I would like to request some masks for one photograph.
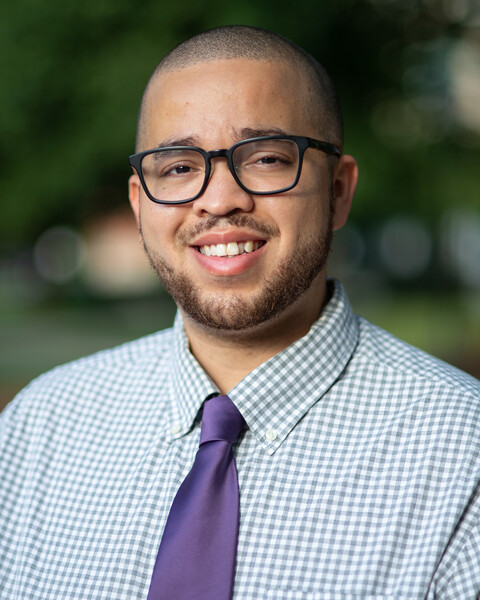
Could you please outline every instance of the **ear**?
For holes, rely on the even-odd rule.
[[[358,178],[358,167],[354,158],[349,155],[342,155],[339,159],[333,174],[333,182],[334,202],[332,222],[333,230],[339,229],[346,223],[351,207]]]
[[[130,203],[138,225],[140,228],[140,188],[141,184],[138,176],[135,172],[129,179],[128,183],[129,191],[129,197]]]

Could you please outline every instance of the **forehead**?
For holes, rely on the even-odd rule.
[[[221,139],[226,139],[222,144],[234,143],[234,133],[243,129],[260,130],[279,129],[291,134],[315,136],[311,115],[308,88],[305,77],[288,63],[240,59],[232,59],[198,63],[178,70],[161,73],[151,82],[145,98],[144,115],[145,147],[153,147],[168,140],[195,138],[203,145],[210,143],[217,147]]]

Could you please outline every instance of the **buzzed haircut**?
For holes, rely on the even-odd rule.
[[[264,29],[250,26],[235,25],[219,27],[202,32],[183,42],[168,53],[158,64],[148,82],[142,100],[137,123],[137,151],[142,150],[141,146],[146,126],[144,117],[145,101],[151,82],[164,72],[176,71],[196,64],[218,60],[243,59],[286,63],[301,71],[305,77],[308,91],[307,106],[313,122],[322,133],[323,139],[337,145],[341,150],[343,145],[343,124],[339,101],[334,85],[329,75],[319,62],[299,46],[287,38]],[[292,95],[296,91],[292,87]]]

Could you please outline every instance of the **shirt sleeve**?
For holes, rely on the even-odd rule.
[[[480,600],[480,485],[479,485],[472,501],[467,508],[453,535],[452,539],[441,560],[434,577],[431,592],[428,596],[427,600]]]

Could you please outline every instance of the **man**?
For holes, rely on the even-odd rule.
[[[179,308],[174,328],[53,370],[31,384],[4,412],[1,425],[0,560],[0,597],[5,598],[221,598],[256,599],[345,598],[474,599],[480,592],[480,437],[478,431],[480,385],[472,378],[411,347],[353,314],[340,283],[326,279],[326,262],[332,234],[347,220],[358,176],[354,158],[342,154],[342,124],[334,89],[327,74],[311,57],[288,40],[262,30],[237,26],[214,29],[184,42],[160,63],[147,86],[139,117],[136,155],[131,157],[130,198],[147,255]],[[223,596],[207,586],[217,577],[215,559],[199,572],[190,555],[205,519],[193,517],[191,540],[175,555],[178,531],[185,535],[177,501],[191,482],[205,408],[219,395],[245,420],[243,431],[232,436],[238,480],[240,516],[225,521],[239,541],[216,555],[233,555],[234,588]],[[199,561],[212,550],[220,509],[207,524],[203,549],[194,551]],[[185,591],[182,578],[191,586],[192,572],[199,586]],[[199,494],[192,504],[203,504]]]

